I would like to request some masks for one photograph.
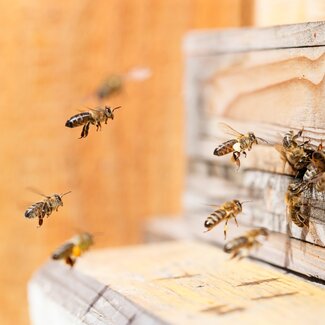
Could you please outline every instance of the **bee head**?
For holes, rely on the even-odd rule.
[[[312,155],[312,159],[315,160],[324,160],[325,156],[324,157],[324,153],[320,152],[314,152]]]
[[[242,203],[238,200],[236,200],[232,201],[236,204],[235,205],[239,212],[243,211],[242,210]]]
[[[254,133],[253,132],[249,132],[248,135],[249,138],[252,143],[258,144],[257,139]]]
[[[55,194],[53,195],[55,200],[58,205],[63,206],[63,204],[61,196],[57,194]]]
[[[105,106],[105,114],[107,118],[111,118],[112,120],[114,119],[114,115],[113,112],[118,109],[122,107],[121,106],[115,107],[115,108],[111,110],[111,107]]]
[[[265,228],[260,228],[260,235],[267,237],[268,237],[269,234],[267,229]]]

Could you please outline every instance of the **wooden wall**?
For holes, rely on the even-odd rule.
[[[182,93],[183,73],[183,58],[181,43],[184,33],[194,28],[238,27],[244,22],[241,0],[163,0],[159,1],[105,0],[41,1],[4,1],[0,2],[1,29],[0,33],[1,73],[0,102],[1,112],[0,165],[2,170],[0,192],[0,252],[1,324],[28,324],[26,284],[33,271],[45,261],[55,247],[79,229],[103,233],[96,238],[97,247],[140,242],[142,224],[147,217],[160,214],[176,214],[181,212],[181,194],[183,190],[184,158],[184,113]],[[78,140],[80,129],[70,129],[63,127],[67,118],[94,102],[87,97],[109,73],[123,73],[135,66],[146,66],[152,70],[152,78],[142,82],[129,81],[122,93],[111,98],[110,105],[123,105],[114,120],[98,134],[91,129],[88,139]],[[24,219],[24,211],[28,205],[41,198],[26,189],[32,186],[46,193],[73,191],[63,199],[65,206],[46,220],[41,228],[36,228],[36,220]]]

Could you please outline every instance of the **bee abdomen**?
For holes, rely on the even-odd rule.
[[[79,126],[83,125],[93,119],[90,113],[88,112],[84,112],[73,116],[68,120],[67,121],[65,125],[67,127],[73,128]]]
[[[72,243],[66,243],[59,247],[52,255],[52,259],[56,260],[65,258],[71,255],[73,248],[74,244]]]
[[[45,215],[44,207],[44,203],[42,202],[37,202],[28,208],[25,212],[25,217],[28,218],[34,218],[41,217]]]
[[[231,253],[233,250],[238,249],[245,246],[247,244],[248,240],[248,238],[244,236],[243,236],[236,238],[228,242],[224,247],[224,251],[227,253]]]
[[[226,215],[226,211],[224,210],[216,210],[210,215],[208,217],[204,224],[204,225],[206,228],[210,228],[217,225],[218,224],[224,219]]]
[[[238,141],[234,139],[232,140],[230,140],[218,146],[214,151],[214,155],[218,156],[222,156],[234,151],[233,147],[234,143],[235,145]]]

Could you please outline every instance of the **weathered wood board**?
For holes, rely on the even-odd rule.
[[[318,193],[312,187],[303,194],[304,204],[310,205],[310,229],[302,229],[289,222],[284,198],[288,184],[295,180],[295,174],[289,166],[284,167],[279,154],[273,145],[281,143],[285,133],[290,130],[298,131],[304,128],[303,137],[310,140],[309,145],[315,148],[325,137],[325,90],[324,86],[325,64],[325,22],[312,23],[272,27],[271,28],[192,32],[186,38],[184,44],[186,59],[186,73],[185,86],[187,117],[187,152],[189,157],[187,183],[184,201],[186,218],[195,218],[200,215],[200,225],[192,232],[203,231],[204,218],[214,210],[203,206],[206,204],[220,204],[225,201],[234,199],[254,201],[244,206],[244,214],[239,217],[241,224],[246,227],[263,226],[276,233],[282,238],[286,238],[289,224],[291,237],[306,242],[312,259],[312,250],[321,250],[325,245],[325,193]],[[238,173],[230,161],[230,156],[218,157],[213,155],[214,149],[220,144],[235,137],[226,133],[220,122],[226,123],[242,133],[252,132],[269,142],[256,145],[248,153],[247,158],[241,157],[241,167]],[[273,255],[269,257],[262,254],[261,257],[275,264],[283,266],[282,260]],[[269,241],[269,248],[278,243]],[[309,274],[308,266],[301,272]],[[293,264],[287,263],[288,267],[294,269]],[[325,279],[324,273],[318,276]]]
[[[255,323],[272,324],[283,321],[284,313],[288,324],[322,324],[324,315],[325,290],[292,276],[283,274],[269,267],[243,260],[239,261],[229,260],[228,256],[211,245],[188,241],[154,244],[150,245],[93,251],[82,258],[73,270],[69,270],[66,266],[50,262],[40,269],[31,281],[29,287],[29,295],[34,325],[47,324],[70,324],[69,322],[78,320],[86,324],[231,324],[237,323],[250,325]],[[54,315],[57,323],[46,322]]]

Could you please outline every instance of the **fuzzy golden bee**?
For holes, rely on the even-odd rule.
[[[238,214],[242,212],[242,203],[238,200],[231,200],[233,201],[228,201],[223,204],[217,208],[214,212],[210,214],[204,223],[205,228],[207,228],[206,232],[212,230],[212,229],[223,221],[225,221],[224,230],[224,238],[226,238],[227,227],[228,221],[233,217],[238,227],[237,219],[236,218]]]
[[[266,238],[269,236],[267,229],[263,228],[258,228],[249,231],[242,236],[235,238],[227,243],[226,243],[224,247],[224,251],[231,254],[231,259],[238,257],[240,259],[244,257],[244,251],[248,252],[248,251],[254,247],[257,248],[261,246],[262,244],[257,238],[262,236]]]
[[[64,260],[66,264],[67,264],[73,267],[78,257],[80,257],[84,252],[88,250],[90,246],[94,244],[93,235],[87,232],[83,232],[73,237],[61,246],[56,249],[52,255],[52,259],[57,260]]]
[[[275,145],[275,149],[279,152],[284,163],[284,168],[287,162],[291,167],[298,175],[301,170],[304,173],[310,161],[313,150],[306,148],[306,144],[310,141],[303,141],[300,145],[297,141],[298,138],[302,136],[303,130],[302,128],[298,133],[294,134],[295,133],[291,130],[285,134],[284,139],[283,137],[282,145],[278,144]]]
[[[224,128],[225,132],[237,138],[226,141],[217,147],[214,151],[214,155],[218,156],[222,156],[227,154],[232,153],[231,161],[236,164],[239,169],[240,165],[240,159],[241,152],[246,158],[247,154],[246,151],[251,151],[253,144],[258,144],[258,139],[266,143],[268,142],[261,138],[255,136],[254,132],[248,132],[247,134],[243,134],[235,130],[228,125],[224,123],[220,123],[220,126]]]
[[[111,107],[105,106],[105,108],[99,108],[91,109],[86,112],[82,112],[78,114],[73,116],[69,119],[67,121],[65,125],[67,127],[72,128],[80,126],[84,126],[83,127],[80,138],[84,138],[88,136],[89,130],[91,124],[96,126],[97,131],[101,129],[101,123],[103,122],[107,124],[108,119],[114,119],[114,111],[122,107],[120,106],[116,107],[112,110]]]
[[[287,214],[290,220],[297,226],[301,228],[309,226],[309,217],[310,213],[308,204],[304,204],[302,197],[302,191],[309,185],[304,183],[304,187],[299,186],[299,183],[293,182],[289,184],[287,191],[285,195],[285,202],[287,206]]]
[[[43,201],[37,202],[30,206],[25,212],[25,217],[30,219],[33,218],[38,218],[39,227],[40,226],[41,226],[46,215],[48,218],[52,213],[54,211],[58,211],[58,208],[63,205],[62,197],[72,192],[70,191],[62,194],[55,194],[48,196],[45,195],[40,193],[38,193],[46,198]]]

